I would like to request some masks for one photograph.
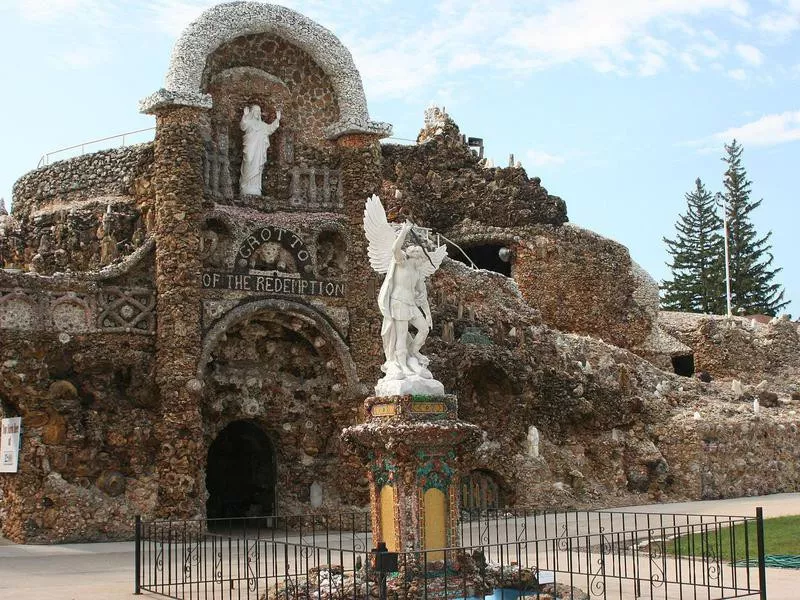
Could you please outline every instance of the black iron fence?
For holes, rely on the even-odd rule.
[[[755,517],[745,517],[601,511],[542,512],[538,511],[479,511],[464,514],[460,525],[461,547],[417,552],[373,552],[367,514],[312,515],[247,519],[136,522],[136,592],[145,591],[179,599],[316,600],[397,600],[482,599],[515,600],[521,596],[544,599],[681,599],[766,598],[763,541],[763,520],[760,508]],[[755,557],[757,566],[735,566],[745,559]]]

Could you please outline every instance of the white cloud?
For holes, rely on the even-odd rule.
[[[617,0],[612,3],[605,0],[573,0],[557,4],[548,3],[545,11],[527,17],[512,29],[507,37],[511,45],[527,52],[529,66],[559,64],[581,60],[596,61],[597,55],[622,48],[639,47],[639,55],[654,51],[656,45],[662,47],[655,52],[661,56],[671,51],[669,47],[652,33],[660,21],[665,23],[665,28],[675,30],[674,23],[678,17],[690,17],[712,12],[724,12],[730,15],[745,16],[748,11],[747,3],[742,0],[665,0],[661,1]]]
[[[472,67],[481,65],[487,63],[487,57],[483,54],[477,51],[468,51],[452,57],[449,63],[449,67],[457,70],[468,69]]]
[[[780,38],[786,37],[800,28],[800,1],[796,0],[771,0],[774,8],[766,12],[759,16],[756,22],[759,29],[764,32],[771,34]]]
[[[758,28],[766,33],[775,34],[782,36],[789,34],[800,28],[800,16],[789,13],[782,13],[772,12],[762,15],[758,20]]]
[[[380,8],[371,15],[384,24],[364,38],[362,30],[355,31],[349,24],[342,31],[326,20],[319,21],[336,30],[353,53],[371,97],[410,97],[417,88],[434,83],[448,85],[451,71],[468,71],[489,63],[524,78],[534,71],[569,63],[581,63],[598,72],[627,76],[651,76],[668,69],[672,62],[695,72],[707,68],[728,53],[728,43],[711,30],[692,27],[691,21],[709,17],[747,16],[749,7],[744,0],[578,0],[540,0],[535,3],[519,3],[512,0],[467,3],[453,0],[441,0],[431,11],[424,26],[412,19],[379,19]]]
[[[435,57],[426,55],[423,49],[401,48],[385,46],[374,48],[361,48],[353,52],[356,64],[361,74],[368,97],[385,98],[399,98],[406,97],[411,93],[421,89],[440,75],[440,67]]]
[[[67,13],[83,8],[92,3],[86,0],[18,0],[17,7],[20,15],[27,20],[38,21],[49,21],[60,17]]]
[[[662,56],[653,52],[649,52],[643,56],[638,69],[638,73],[643,76],[653,76],[662,70],[665,66],[666,62]]]
[[[733,127],[726,130],[713,134],[712,138],[721,141],[729,141],[734,138],[746,146],[769,146],[796,141],[800,141],[800,110],[763,116],[759,119],[738,127]]]
[[[688,69],[695,72],[700,71],[700,67],[697,61],[690,52],[684,52],[680,53],[679,58]]]
[[[747,74],[744,69],[732,69],[727,71],[727,75],[731,78],[738,81],[743,81],[747,79]]]
[[[526,162],[533,166],[539,167],[564,164],[566,162],[566,158],[562,156],[553,154],[540,150],[530,149],[525,154]]]
[[[370,98],[407,98],[410,103],[425,100],[433,87],[451,90],[455,97],[464,74],[489,64],[509,76],[530,77],[530,72],[575,62],[595,71],[623,76],[653,76],[675,66],[695,72],[718,67],[722,72],[737,65],[722,65],[730,52],[729,43],[702,24],[749,15],[746,0],[527,0],[493,0],[489,2],[454,0],[436,0],[424,17],[384,0],[366,3],[355,0],[281,0],[282,4],[301,12],[335,32],[352,53]],[[220,0],[143,0],[128,4],[96,0],[18,0],[28,15],[51,18],[91,10],[104,10],[113,16],[113,25],[165,33],[176,38],[192,20]],[[75,68],[90,66],[93,57],[86,49],[69,49],[61,56],[63,65]],[[748,65],[755,65],[761,53],[756,48],[741,43],[736,50]],[[110,45],[113,33],[110,27],[103,29]],[[733,78],[741,74],[734,69]]]
[[[737,44],[735,48],[736,52],[747,64],[757,67],[763,63],[764,59],[764,55],[759,49],[754,46],[746,44]]]

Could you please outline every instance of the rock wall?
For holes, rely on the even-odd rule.
[[[128,538],[134,514],[181,518],[364,508],[370,492],[364,464],[343,450],[338,431],[356,422],[382,364],[381,319],[375,299],[382,279],[370,269],[362,223],[365,197],[380,192],[392,221],[411,220],[466,247],[484,246],[509,265],[511,278],[446,259],[428,285],[435,326],[425,348],[432,372],[459,398],[461,418],[484,429],[482,444],[462,461],[474,477],[495,484],[495,506],[592,507],[660,500],[731,496],[797,489],[797,330],[783,321],[758,329],[739,321],[657,319],[657,286],[618,243],[567,224],[566,205],[518,166],[487,169],[443,111],[429,110],[417,146],[379,145],[389,126],[369,121],[359,77],[345,48],[313,46],[334,36],[284,8],[233,2],[210,11],[176,47],[167,87],[144,102],[158,120],[155,144],[82,156],[23,176],[15,187],[14,215],[0,215],[0,402],[3,416],[22,416],[24,431],[20,473],[0,475],[0,529],[13,541],[44,542]],[[260,104],[267,122],[281,108],[281,127],[271,139],[261,195],[239,195],[237,181],[242,152],[238,124],[244,105]],[[735,377],[755,385],[763,376],[784,386],[758,407],[724,378]],[[711,384],[667,373],[671,356],[694,351],[698,368],[712,372]]]
[[[685,490],[685,495],[690,498],[712,499],[762,495],[779,492],[796,492],[800,487],[800,422],[796,415],[799,404],[794,402],[770,409],[761,408],[759,414],[753,414],[751,401],[738,404],[723,403],[701,406],[699,419],[691,410],[680,411],[658,429],[659,445],[670,466],[674,488]]]
[[[156,478],[151,458],[159,446],[156,434],[158,393],[154,385],[154,338],[123,334],[74,334],[40,333],[36,335],[0,329],[0,400],[3,416],[23,416],[24,428],[19,474],[0,474],[0,526],[6,538],[32,543],[81,541],[95,539],[129,539],[134,515],[152,513],[156,505]]]
[[[24,175],[13,186],[13,209],[16,217],[23,220],[36,210],[41,210],[54,203],[62,203],[68,200],[80,200],[102,196],[117,196],[132,195],[135,180],[153,161],[153,143],[147,143],[96,152],[61,161],[39,168]]]
[[[731,317],[662,311],[659,315],[659,326],[693,349],[696,371],[705,371],[714,379],[737,380],[754,386],[766,380],[771,391],[789,394],[800,393],[800,337],[797,324],[786,318],[774,319],[766,325],[745,317]]]
[[[559,227],[540,227],[532,231],[523,242],[516,247],[514,275],[526,300],[541,311],[544,321],[552,327],[563,331],[592,335],[624,348],[633,348],[645,341],[654,326],[658,311],[657,284],[639,276],[640,268],[631,260],[627,247],[589,231],[570,225]]]
[[[447,262],[431,282],[436,327],[429,347],[433,370],[460,399],[460,418],[478,424],[487,434],[468,467],[490,475],[499,483],[508,505],[535,507],[596,507],[712,497],[729,497],[796,490],[798,473],[794,466],[779,468],[795,454],[799,401],[786,397],[773,406],[753,410],[753,405],[732,393],[728,382],[705,383],[665,372],[631,352],[593,338],[560,332],[543,324],[537,312],[524,303],[514,282],[497,274],[470,271],[459,263]],[[725,453],[709,453],[703,440],[711,440],[721,448],[743,454],[747,463],[736,466],[724,460]]]
[[[197,290],[201,275],[200,256],[200,230],[203,190],[202,147],[202,129],[207,117],[204,110],[181,107],[162,111],[158,116],[155,156],[155,234],[157,238],[155,273],[158,319],[155,379],[159,389],[161,415],[156,432],[162,443],[156,460],[159,483],[157,514],[188,518],[202,513],[204,500],[204,465],[196,459],[204,454],[202,419],[198,404],[202,386],[196,377],[201,345],[200,327],[201,311]]]
[[[152,228],[152,191],[150,183],[153,157],[153,144],[142,144],[77,157],[35,170],[20,178],[14,186],[13,217],[0,217],[0,266],[33,271],[47,275],[57,272],[75,272],[96,270],[119,261],[141,247]]]
[[[567,221],[566,206],[563,200],[548,193],[538,178],[529,179],[523,168],[487,168],[465,143],[456,124],[448,117],[442,120],[439,128],[423,129],[419,145],[407,145],[383,144],[382,149],[384,183],[381,196],[387,204],[389,215],[405,215],[415,222],[445,234],[462,221],[473,221],[492,226],[515,227],[538,223],[559,225]],[[398,199],[394,191],[399,191],[401,195]]]

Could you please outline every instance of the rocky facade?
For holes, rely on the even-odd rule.
[[[154,144],[98,153],[45,167],[22,177],[15,187],[13,213],[0,216],[0,398],[3,416],[21,416],[24,430],[19,473],[0,474],[0,526],[5,537],[27,543],[129,538],[134,515],[188,517],[363,509],[376,489],[359,457],[343,448],[339,432],[364,420],[364,400],[381,373],[380,317],[375,299],[381,282],[369,267],[362,227],[364,200],[379,192],[393,220],[411,219],[447,240],[455,258],[491,259],[508,271],[475,270],[448,258],[428,285],[435,325],[426,348],[432,370],[459,402],[459,417],[483,429],[481,444],[462,461],[470,477],[492,483],[494,506],[594,506],[796,490],[800,480],[797,468],[797,331],[781,321],[756,330],[743,321],[681,321],[657,312],[657,288],[621,245],[567,223],[566,205],[520,167],[486,168],[443,111],[429,111],[417,146],[380,144],[389,127],[370,121],[353,61],[331,33],[288,9],[239,2],[209,10],[177,43],[167,86],[143,102],[158,122]],[[284,115],[270,147],[261,196],[239,196],[237,180],[242,148],[238,124],[244,104],[259,103],[268,121],[278,108]],[[671,373],[671,359],[693,353],[697,369],[712,373],[711,384]],[[777,397],[754,412],[751,395],[766,391]],[[753,390],[731,391],[734,376]],[[762,378],[779,383],[755,390]]]
[[[775,318],[765,324],[749,317],[736,317],[728,318],[720,316],[685,313],[662,312],[659,316],[660,327],[693,349],[696,371],[706,371],[713,379],[737,380],[752,387],[757,386],[764,380],[768,384],[760,387],[784,394],[800,394],[800,331],[796,322],[791,322],[788,317]]]
[[[0,217],[0,267],[29,269],[41,274],[94,271],[120,261],[142,247],[152,227],[153,215],[150,210],[153,192],[150,186],[153,161],[153,144],[142,144],[78,157],[40,168],[20,178],[14,186],[14,217]]]

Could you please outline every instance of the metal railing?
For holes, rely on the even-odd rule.
[[[80,154],[84,155],[86,146],[92,145],[111,140],[120,139],[122,143],[119,145],[123,148],[126,144],[126,138],[136,134],[142,133],[155,130],[155,126],[147,128],[130,131],[115,135],[88,141],[49,152],[42,155],[37,165],[38,168],[48,165],[52,156],[63,153],[80,149]],[[117,147],[116,143],[113,147]]]
[[[511,600],[521,597],[570,599],[678,598],[683,599],[766,598],[762,514],[759,508],[755,517],[718,516],[601,511],[540,512],[536,511],[484,511],[462,515],[460,547],[413,552],[375,552],[368,529],[369,517],[363,513],[250,519],[136,522],[136,548],[135,593],[145,591],[178,599],[327,600],[368,600],[372,599],[421,600],[493,598]],[[757,566],[736,566],[746,557],[753,557]]]
[[[126,132],[106,137],[95,139],[45,153],[40,158],[37,164],[37,168],[48,165],[52,156],[66,152],[80,149],[80,155],[85,154],[85,147],[112,140],[122,140],[119,146],[124,147],[126,144],[126,138],[133,135],[151,131],[155,131],[156,127],[150,127]],[[416,140],[401,138],[391,137],[387,139],[399,141],[412,142],[416,144]],[[117,147],[116,144],[111,147]]]

